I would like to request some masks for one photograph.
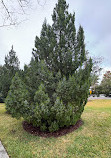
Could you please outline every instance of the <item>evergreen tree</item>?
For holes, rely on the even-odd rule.
[[[15,74],[15,73],[19,71],[19,67],[20,63],[17,56],[16,57],[16,53],[13,49],[13,45],[8,55],[5,56],[5,64],[3,66],[1,71],[0,72],[0,84],[1,82],[0,86],[0,90],[4,99],[5,99],[9,90],[10,84],[11,86],[11,81]]]
[[[50,27],[45,18],[44,24],[43,22],[40,38],[36,36],[35,43],[35,49],[33,49],[33,63],[42,65],[39,72],[42,72],[37,76],[41,79],[37,81],[43,83],[46,89],[46,91],[50,99],[49,107],[50,115],[49,120],[45,121],[51,123],[49,125],[47,122],[48,130],[52,131],[56,130],[60,127],[67,125],[74,124],[80,117],[84,109],[84,107],[87,101],[89,91],[90,83],[90,73],[92,69],[92,59],[88,59],[84,41],[85,40],[83,27],[81,26],[76,34],[75,21],[75,13],[72,14],[68,12],[68,7],[65,0],[58,0],[56,6],[53,11],[52,19],[53,23]],[[57,110],[61,108],[59,107],[63,107],[64,115],[66,117],[61,116],[62,124],[58,121],[56,116]],[[66,110],[70,118],[68,118],[69,122],[70,123],[66,123],[65,120],[67,117],[65,114]],[[56,112],[52,116],[52,108]],[[60,103],[55,107],[56,101]],[[72,108],[72,113],[68,108]],[[37,72],[38,70],[33,69]],[[32,65],[32,69],[34,68]],[[62,115],[62,110],[61,113]]]
[[[78,31],[76,34],[75,21],[75,15],[68,12],[68,6],[65,0],[59,0],[55,7],[53,13],[52,18],[53,22],[52,26],[48,25],[45,18],[44,24],[43,22],[40,38],[36,36],[35,43],[35,49],[33,49],[33,56],[29,65],[25,66],[23,79],[26,85],[29,92],[30,98],[29,114],[28,117],[25,113],[21,116],[26,120],[34,125],[39,127],[43,131],[48,131],[52,132],[57,130],[62,127],[67,126],[74,125],[80,118],[86,104],[89,92],[90,82],[90,75],[92,68],[92,59],[87,57],[87,53],[85,49],[84,36],[84,31],[81,25]],[[18,110],[22,110],[22,108]]]
[[[1,66],[0,64],[0,103],[3,103],[3,99],[2,88],[2,83],[3,85],[2,80],[3,68],[2,64]]]
[[[5,101],[6,105],[6,109],[11,115],[12,113],[12,116],[17,118],[17,119],[24,115],[24,118],[27,114],[28,116],[28,111],[27,111],[29,107],[29,102],[28,104],[29,96],[28,91],[27,91],[25,86],[23,82],[21,80],[18,75],[18,73],[16,73],[16,74],[12,80],[12,85],[11,83],[10,89],[7,96]]]
[[[12,47],[8,55],[5,56],[5,67],[11,71],[12,71],[12,73],[15,71],[19,70],[20,63],[17,56],[16,57],[16,53],[13,48],[13,44]]]

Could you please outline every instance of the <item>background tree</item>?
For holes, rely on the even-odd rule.
[[[101,57],[93,57],[92,62],[93,60],[93,65],[91,75],[91,88],[93,91],[94,94],[95,92],[99,87],[98,88],[100,73],[101,75],[102,68],[101,64],[103,60],[103,58]]]
[[[107,96],[111,95],[111,71],[107,71],[104,75],[102,81],[101,80],[101,85],[100,85],[102,88],[103,95],[104,94]]]
[[[13,46],[12,47],[8,55],[5,56],[5,65],[4,65],[8,70],[9,68],[12,74],[15,73],[13,72],[19,70],[19,67],[20,63],[17,56],[16,57],[16,52],[14,51]]]
[[[97,97],[99,97],[101,93],[102,95],[103,91],[103,90],[101,85],[96,85],[95,87],[95,91],[93,93],[97,95]]]
[[[5,56],[5,63],[1,69],[0,70],[0,91],[1,93],[3,98],[5,99],[9,90],[11,83],[12,78],[16,75],[14,74],[19,71],[19,67],[20,63],[17,56],[16,57],[16,53],[13,49],[13,45],[8,55]]]
[[[53,22],[52,26],[48,24],[46,20],[43,23],[41,32],[40,37],[36,36],[35,43],[35,47],[33,50],[33,56],[31,61],[29,65],[24,67],[24,74],[22,77],[26,85],[26,89],[29,91],[30,101],[29,100],[30,107],[28,110],[29,114],[26,118],[25,111],[22,116],[26,120],[34,125],[39,127],[43,131],[48,131],[52,132],[57,130],[62,127],[67,126],[73,125],[79,120],[84,109],[84,107],[87,102],[90,84],[90,75],[92,68],[92,58],[87,58],[84,41],[85,37],[84,36],[84,31],[81,25],[76,33],[75,24],[75,15],[68,12],[68,6],[65,0],[59,0],[55,7],[53,13],[52,18]],[[17,112],[21,111],[21,105]],[[16,118],[16,110],[14,115]],[[12,109],[14,108],[12,105]]]
[[[3,67],[4,66],[0,65],[0,103],[3,103],[3,99],[2,88],[1,89],[2,85],[1,79],[3,71]]]

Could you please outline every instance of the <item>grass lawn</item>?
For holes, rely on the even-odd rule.
[[[61,137],[57,138],[43,138],[35,136],[32,136],[32,135],[25,132],[22,127],[22,119],[17,121],[17,120],[13,118],[9,115],[5,113],[5,106],[4,104],[0,104],[0,138],[8,153],[11,158],[64,158],[62,157],[71,158],[111,158],[111,100],[94,100],[89,102],[88,102],[82,115],[82,118],[84,122],[84,125],[77,130],[71,133]]]

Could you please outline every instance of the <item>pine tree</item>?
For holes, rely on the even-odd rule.
[[[16,73],[16,74],[12,80],[12,85],[11,83],[10,89],[8,93],[7,97],[5,101],[6,106],[6,110],[14,117],[18,119],[19,118],[24,115],[24,117],[29,114],[27,112],[27,111],[29,107],[29,102],[28,104],[29,96],[28,91],[27,91],[25,86],[23,82],[21,80],[18,75],[18,73]]]
[[[45,18],[44,24],[43,22],[40,38],[36,36],[35,43],[35,49],[33,49],[33,55],[35,62],[44,65],[41,71],[41,77],[41,81],[44,85],[46,89],[48,95],[50,99],[49,107],[53,107],[48,111],[50,111],[50,115],[49,119],[52,121],[46,126],[49,126],[49,130],[52,131],[56,130],[60,127],[67,125],[74,124],[80,117],[84,109],[85,104],[86,104],[89,91],[90,81],[90,74],[92,67],[92,59],[87,59],[87,53],[85,49],[85,42],[84,31],[82,26],[80,26],[78,31],[76,34],[75,21],[75,13],[72,14],[68,12],[69,5],[67,5],[65,0],[58,0],[56,6],[53,11],[52,19],[53,23],[50,27]],[[61,117],[62,123],[56,118],[56,114],[61,105],[65,111],[64,114],[65,118]],[[70,118],[68,118],[68,122],[64,120],[68,117],[65,115],[66,111]],[[59,98],[59,103],[58,106],[55,106],[56,102]],[[55,109],[55,115],[51,115],[53,109]],[[43,69],[46,69],[44,74]],[[62,117],[62,110],[60,114]],[[71,107],[72,111],[69,110]],[[58,78],[56,77],[60,74]],[[49,76],[46,74],[50,74]]]
[[[65,0],[59,0],[55,7],[53,12],[52,19],[53,23],[51,27],[45,19],[44,24],[43,22],[40,38],[36,36],[35,43],[35,49],[33,49],[33,56],[31,61],[27,68],[25,65],[24,74],[25,72],[24,79],[28,90],[30,94],[30,106],[28,110],[30,115],[21,114],[26,120],[34,125],[39,127],[43,131],[48,131],[52,132],[57,130],[62,127],[67,126],[74,125],[80,118],[86,104],[89,92],[90,82],[90,75],[92,68],[92,59],[87,57],[87,53],[85,49],[85,45],[84,40],[85,40],[84,33],[82,26],[80,26],[78,31],[76,34],[75,21],[75,13],[72,14],[68,12],[68,6]],[[18,110],[22,111],[22,107]]]
[[[92,58],[88,59],[86,50],[85,49],[85,41],[84,31],[82,26],[80,26],[76,34],[75,21],[75,13],[72,14],[68,12],[69,5],[67,5],[65,0],[59,0],[55,7],[53,11],[52,19],[53,23],[51,27],[47,22],[46,18],[42,26],[41,35],[40,33],[40,38],[36,36],[35,43],[35,49],[33,49],[33,59],[37,66],[39,64],[43,66],[39,67],[40,73],[41,74],[37,73],[40,78],[39,82],[43,83],[46,89],[47,94],[50,99],[49,106],[49,119],[45,120],[47,127],[48,131],[53,131],[58,129],[63,126],[67,125],[75,124],[80,117],[84,109],[84,107],[87,101],[89,91],[90,83],[90,74],[92,67]],[[64,110],[64,118],[62,114]],[[36,72],[39,70],[35,70]]]
[[[13,71],[15,71],[19,70],[20,63],[17,56],[16,57],[16,53],[13,48],[13,44],[12,47],[9,53],[9,55],[6,55],[5,58],[5,66],[8,70],[9,69]]]
[[[11,86],[11,81],[15,74],[15,73],[19,71],[19,67],[20,63],[17,56],[16,57],[16,53],[13,49],[13,45],[8,55],[5,56],[5,64],[3,65],[0,77],[0,80],[1,84],[0,88],[3,98],[5,99],[9,90],[10,84]]]

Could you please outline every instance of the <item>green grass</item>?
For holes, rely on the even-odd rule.
[[[11,158],[65,158],[63,157],[70,158],[111,158],[111,100],[96,100],[88,102],[88,103],[85,108],[85,110],[82,115],[82,118],[84,122],[84,125],[77,130],[71,133],[61,137],[57,138],[43,138],[35,136],[33,136],[24,131],[22,127],[22,119],[17,121],[17,120],[13,118],[9,115],[5,113],[5,106],[4,104],[0,104],[0,138],[8,153]]]

